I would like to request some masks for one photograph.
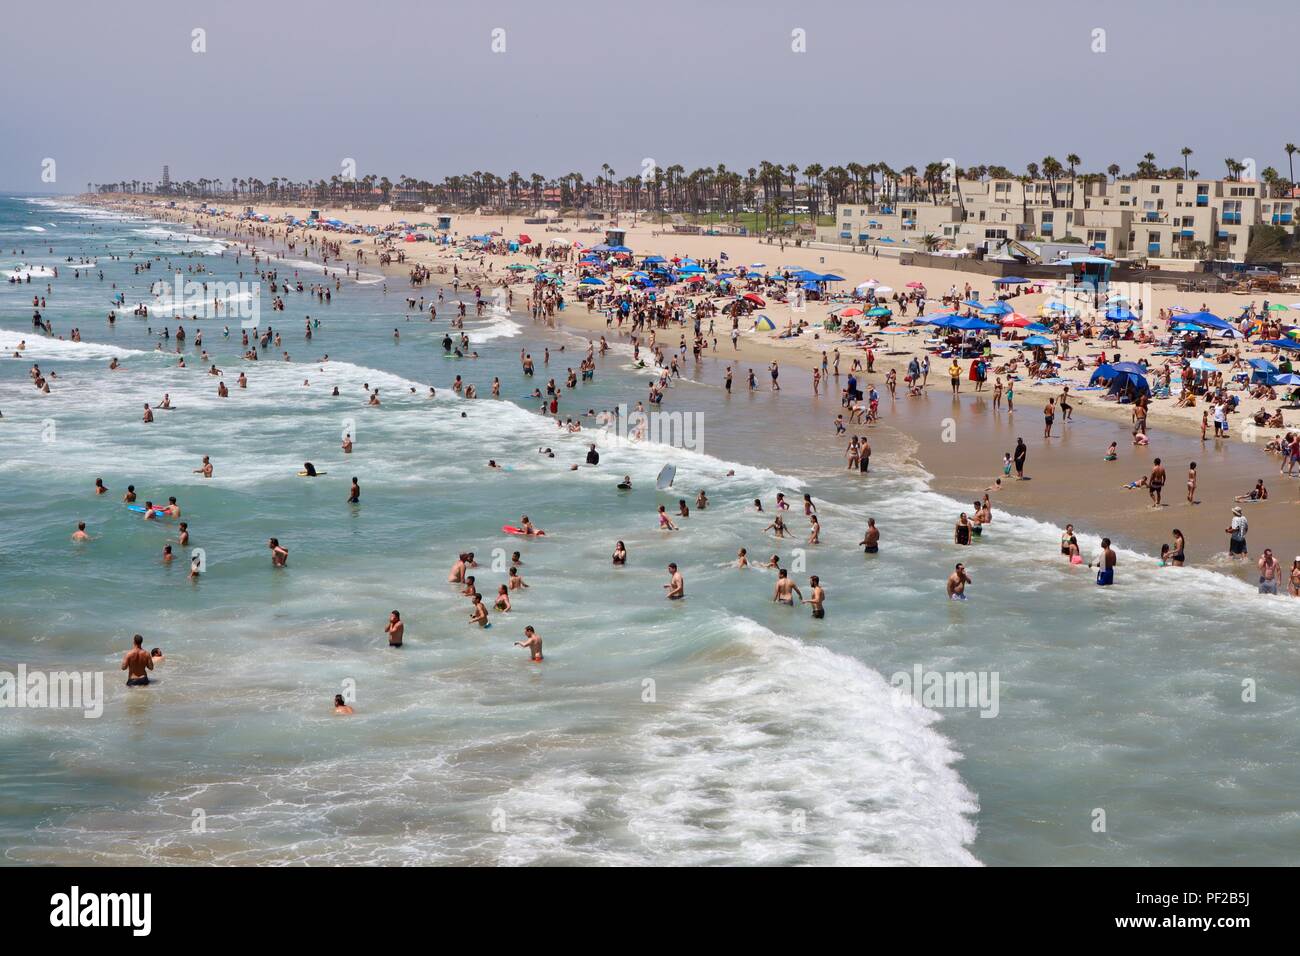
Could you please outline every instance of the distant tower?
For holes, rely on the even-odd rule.
[[[169,191],[171,183],[170,177],[169,166],[164,164],[162,172],[162,191]]]

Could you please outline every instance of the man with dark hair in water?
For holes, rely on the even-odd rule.
[[[133,638],[133,646],[124,657],[120,669],[128,672],[127,686],[147,686],[150,682],[147,671],[154,669],[153,657],[143,649],[143,636],[137,633]]]

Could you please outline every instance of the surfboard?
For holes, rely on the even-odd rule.
[[[142,514],[146,514],[149,510],[145,507],[137,504],[127,504],[127,509],[134,512]],[[165,512],[155,507],[154,513],[161,517],[171,517]]]
[[[298,471],[297,475],[301,477],[317,477],[322,476],[328,474],[328,472],[318,470],[314,476],[309,475],[306,471]]]
[[[671,487],[675,478],[676,467],[671,464],[666,464],[660,472],[656,480],[656,488],[660,490],[665,490]]]
[[[502,527],[502,531],[506,533],[515,535],[528,536],[522,529],[511,525],[506,525]],[[545,536],[545,532],[541,531],[535,531],[532,536]]]

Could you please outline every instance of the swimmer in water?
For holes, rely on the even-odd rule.
[[[803,600],[802,592],[793,581],[789,578],[786,570],[780,569],[778,575],[773,594],[772,601],[792,607],[794,600],[793,594],[798,594],[801,604]]]
[[[670,577],[670,583],[662,586],[667,590],[666,598],[670,600],[676,600],[684,598],[684,581],[683,577],[679,571],[676,563],[670,563],[667,567]]]
[[[868,554],[873,554],[878,553],[879,532],[876,526],[874,518],[868,518],[868,526],[862,540],[858,544],[864,547],[864,552]]]
[[[810,588],[810,594],[808,602],[812,607],[812,617],[815,619],[823,619],[825,615],[824,605],[825,595],[825,591],[820,584],[819,576],[813,575],[809,578]]]
[[[84,521],[78,522],[77,530],[72,535],[72,540],[80,542],[90,540],[90,537],[85,530],[86,525]]]
[[[542,638],[530,624],[524,628],[525,641],[519,642],[514,642],[516,646],[521,647],[528,651],[532,662],[543,662],[542,645]]]
[[[616,566],[621,566],[626,564],[627,556],[627,551],[623,541],[618,540],[612,556],[612,563]]]
[[[384,631],[388,637],[388,642],[390,647],[399,648],[403,645],[404,629],[404,622],[401,621],[400,611],[392,610]]]
[[[663,530],[674,531],[679,530],[672,520],[666,512],[665,506],[661,505],[658,508],[658,513],[659,527]]]
[[[277,538],[272,537],[268,541],[268,547],[272,552],[272,559],[273,567],[285,567],[287,563],[288,549],[281,545]]]
[[[617,488],[624,491],[632,489],[631,476],[625,475],[622,482],[617,485]]]
[[[486,628],[490,626],[487,609],[483,603],[481,594],[475,592],[473,595],[473,608],[469,621],[473,624],[477,624],[482,628]]]
[[[127,686],[147,686],[150,682],[148,671],[154,669],[154,663],[150,654],[143,649],[143,635],[136,634],[133,638],[133,646],[124,656],[120,669],[128,672]]]
[[[735,565],[738,568],[744,568],[749,566],[747,554],[747,549],[743,548],[738,549]]]
[[[202,460],[202,465],[198,468],[193,470],[193,473],[201,474],[206,478],[212,478],[214,470],[210,460],[209,456],[205,455]]]
[[[334,698],[334,713],[337,715],[354,715],[354,709],[346,703],[344,696],[341,694],[336,694]]]
[[[950,600],[966,600],[965,586],[973,582],[961,563],[956,563],[954,571],[947,580],[946,587],[947,595]]]

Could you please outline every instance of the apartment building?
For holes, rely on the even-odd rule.
[[[1269,197],[1267,185],[1254,181],[1149,179],[1108,181],[1078,180],[1072,184],[1068,178],[1058,181],[1005,179],[961,182],[949,201],[837,206],[836,226],[819,230],[823,241],[859,243],[884,239],[902,242],[929,234],[942,237],[958,248],[976,248],[988,240],[1012,239],[1079,240],[1103,256],[1123,258],[1212,258],[1244,260],[1253,228],[1263,224],[1295,228],[1300,201],[1291,196]]]

